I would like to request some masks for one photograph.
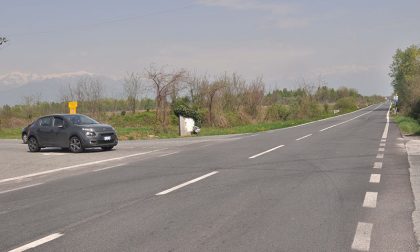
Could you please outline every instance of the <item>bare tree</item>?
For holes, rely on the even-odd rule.
[[[242,103],[247,113],[254,118],[257,116],[259,109],[262,104],[264,97],[265,90],[265,86],[262,77],[257,77],[249,86],[245,88],[244,97],[243,95]]]
[[[0,37],[0,45],[4,44],[9,41],[8,40],[6,37],[5,37]]]
[[[186,78],[186,70],[179,70],[168,73],[162,66],[159,70],[155,66],[151,65],[146,71],[146,76],[151,82],[151,84],[155,92],[156,108],[156,119],[160,124],[162,128],[166,131],[168,123],[168,102],[169,104],[168,98],[172,98],[172,101],[174,101],[174,96],[176,99],[176,95],[182,87],[182,85]]]
[[[134,73],[129,73],[124,79],[124,92],[127,99],[128,106],[129,108],[132,112],[134,114],[136,110],[136,103],[138,99],[138,96],[142,87],[142,83],[140,74]]]
[[[217,80],[210,83],[209,82],[205,83],[202,83],[201,89],[201,93],[208,111],[208,116],[209,124],[213,126],[214,124],[214,112],[215,102],[217,97],[226,86],[226,82],[223,76]]]

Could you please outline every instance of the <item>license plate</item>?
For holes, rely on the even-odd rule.
[[[106,141],[110,141],[111,140],[111,136],[105,136],[104,139]]]

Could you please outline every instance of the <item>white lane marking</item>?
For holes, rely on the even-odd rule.
[[[181,184],[166,190],[159,193],[155,194],[156,196],[163,195],[167,194],[171,192],[186,186],[199,181],[216,174],[218,173],[218,171],[214,171],[209,173],[194,179]]]
[[[251,135],[247,135],[250,137],[258,136],[258,134],[253,134]]]
[[[158,157],[163,157],[175,154],[180,153],[178,152],[171,152],[173,153],[169,153],[161,155]]]
[[[377,202],[377,200],[378,192],[366,192],[363,204],[363,207],[370,208],[376,208]]]
[[[373,168],[376,169],[381,169],[383,164],[382,162],[374,162]]]
[[[376,108],[372,110],[362,114],[350,119],[337,124],[333,125],[330,126],[320,130],[320,132],[323,132],[324,131],[332,128],[343,124],[349,122],[358,118],[365,115],[370,113],[374,111],[381,106],[381,105]]]
[[[123,164],[115,165],[102,168],[94,170],[94,172],[96,172],[110,169],[123,166],[127,164],[125,163]]]
[[[60,233],[55,233],[40,239],[27,244],[17,248],[9,251],[10,252],[22,252],[32,248],[34,248],[43,244],[52,241],[64,235]]]
[[[370,181],[368,182],[373,183],[380,183],[381,175],[382,174],[371,174],[370,179]]]
[[[339,115],[326,118],[314,121],[309,122],[302,124],[297,125],[284,128],[271,130],[266,132],[268,132],[272,133],[276,132],[293,128],[301,127],[304,126],[318,122],[324,121],[337,118],[355,113],[359,112],[363,110],[365,110],[375,105],[374,103],[373,105],[367,106],[369,107],[362,108],[358,110],[351,112]],[[372,110],[375,110],[381,106],[382,106],[383,103],[377,107]]]
[[[381,159],[383,159],[384,158],[384,154],[377,154],[376,158]]]
[[[309,135],[306,135],[295,140],[298,141],[299,141],[308,137],[312,136],[312,134],[307,134]]]
[[[15,191],[23,189],[32,187],[37,186],[42,184],[44,183],[37,183],[35,184],[34,184],[26,186],[16,188],[8,190],[2,191],[1,190],[0,194],[2,194]]]
[[[8,178],[0,180],[0,183],[24,179],[47,174],[58,172],[65,170],[68,170],[82,167],[94,165],[108,162],[113,161],[120,160],[132,157],[143,155],[162,150],[165,150],[163,149],[159,149],[151,151],[138,153],[120,157],[102,160],[90,162],[82,164],[65,167],[41,172],[24,175],[16,177]]]
[[[380,143],[380,147],[385,147],[386,145],[386,143]]]
[[[370,247],[371,235],[373,227],[373,223],[367,223],[359,222],[357,226],[356,231],[353,242],[351,247],[353,250],[364,251],[369,251]]]
[[[381,139],[381,142],[386,142],[386,139]]]
[[[382,139],[386,139],[388,135],[389,127],[389,120],[390,122],[389,118],[390,110],[392,104],[390,104],[389,108],[386,115],[386,124],[383,132]]]
[[[384,152],[385,150],[385,148],[382,148],[382,147],[378,149],[378,152]]]
[[[265,154],[275,150],[279,148],[286,146],[284,145],[280,145],[278,146],[277,146],[266,151],[260,153],[253,156],[249,157],[249,159],[252,159]]]
[[[66,154],[64,153],[41,153],[41,155],[48,156],[61,156]]]

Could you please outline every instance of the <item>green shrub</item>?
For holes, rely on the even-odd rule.
[[[270,106],[267,111],[266,113],[265,120],[272,121],[287,120],[287,119],[291,113],[291,112],[288,106],[285,105],[275,104],[271,106]]]
[[[352,111],[357,109],[357,101],[352,97],[346,97],[338,99],[335,105],[335,108],[340,110],[340,112],[347,112]]]
[[[192,118],[195,122],[196,125],[200,127],[201,125],[202,117],[201,119],[201,114],[197,111],[190,108],[182,104],[175,106],[174,109],[174,114],[179,117],[180,116],[182,116],[188,118]]]

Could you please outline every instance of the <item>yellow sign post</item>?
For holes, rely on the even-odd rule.
[[[72,101],[68,103],[69,110],[69,114],[75,114],[77,113],[76,110],[78,104],[77,101]]]

